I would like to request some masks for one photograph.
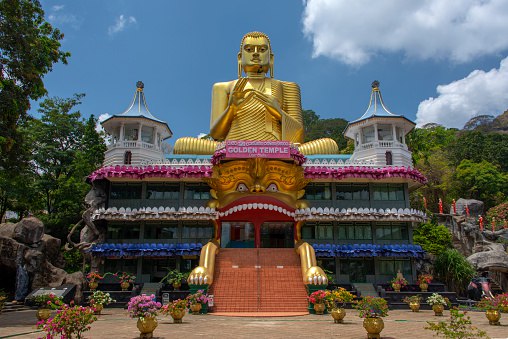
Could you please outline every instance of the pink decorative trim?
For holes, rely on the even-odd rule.
[[[123,166],[118,165],[116,166],[111,166],[103,167],[93,172],[88,178],[92,182],[99,179],[112,178],[116,177],[133,179],[158,178],[174,178],[178,179],[185,178],[197,178],[210,177],[212,173],[212,166],[196,166],[190,165],[181,167],[177,167],[162,165],[147,166],[143,167]]]
[[[225,158],[226,154],[226,152],[225,143],[220,143],[213,155],[211,159],[211,163],[214,165],[218,164],[219,162]],[[293,160],[299,165],[301,165],[306,161],[306,157],[301,153],[295,145],[291,145],[290,148],[290,155]]]
[[[347,167],[331,168],[323,166],[315,166],[305,168],[305,177],[308,179],[333,179],[340,180],[350,178],[365,178],[375,180],[397,177],[400,178],[408,179],[424,184],[428,181],[418,170],[408,167],[386,167],[382,168],[362,167],[357,167],[351,166]]]

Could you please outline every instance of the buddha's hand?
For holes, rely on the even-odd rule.
[[[238,91],[234,91],[230,94],[228,104],[229,107],[235,110],[239,108],[245,103],[254,95],[254,91],[251,89],[246,89],[248,90]]]
[[[279,102],[277,98],[271,95],[259,92],[255,92],[255,95],[258,100],[264,105],[273,117],[279,120],[283,119],[282,118],[282,110],[280,106]]]
[[[206,284],[210,284],[212,280],[207,268],[206,268],[202,266],[197,266],[197,267],[193,269],[189,276],[187,280],[189,284],[200,285]]]

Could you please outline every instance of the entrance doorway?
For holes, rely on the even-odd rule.
[[[264,222],[261,227],[260,234],[260,247],[265,248],[294,248],[294,222]]]
[[[340,261],[340,271],[341,275],[349,275],[349,279],[351,283],[364,283],[369,282],[367,278],[368,275],[375,275],[374,260],[372,259],[347,259]]]
[[[255,248],[255,231],[254,224],[249,222],[222,222],[221,241],[222,247],[231,248]]]

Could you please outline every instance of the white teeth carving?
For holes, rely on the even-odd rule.
[[[253,204],[251,203],[250,202],[247,206],[247,207],[249,210],[253,208]]]
[[[258,203],[253,203],[253,208],[256,209],[258,208]]]
[[[256,209],[265,210],[277,211],[288,216],[296,217],[294,216],[298,213],[301,213],[301,210],[296,213],[287,210],[281,207],[272,204],[264,203],[265,204],[259,203],[248,203],[250,204],[245,204],[234,206],[225,211],[218,213],[219,217],[227,216],[237,212]],[[302,215],[302,217],[306,217],[306,215]]]

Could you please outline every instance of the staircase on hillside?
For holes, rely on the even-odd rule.
[[[307,295],[305,286],[302,281],[300,259],[293,249],[281,248],[261,248],[259,249],[221,249],[216,258],[214,282],[210,288],[209,293],[214,295],[214,312],[307,312]]]

